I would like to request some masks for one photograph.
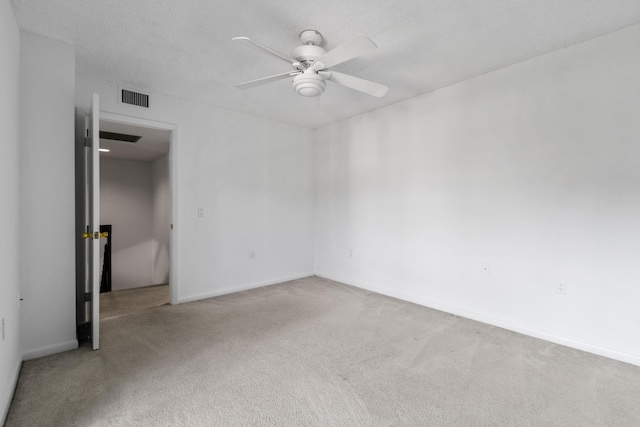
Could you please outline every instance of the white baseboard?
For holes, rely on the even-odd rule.
[[[262,287],[277,284],[288,281],[300,279],[315,275],[310,272],[308,273],[303,273],[296,275],[284,277],[272,280],[234,287],[230,286],[223,289],[211,292],[178,298],[178,304],[196,301],[200,300],[248,290]]]
[[[65,342],[53,344],[48,346],[38,348],[26,351],[22,353],[22,359],[26,361],[27,360],[33,359],[46,356],[65,351],[76,349],[78,348],[78,340],[71,340]]]
[[[16,365],[14,372],[9,381],[9,393],[5,402],[2,402],[2,412],[0,412],[0,425],[4,426],[5,425],[8,414],[17,385],[21,368],[22,363],[20,360]]]
[[[429,300],[376,286],[372,286],[365,283],[343,280],[320,273],[315,274],[320,277],[402,300],[410,302],[430,308],[467,318],[487,324],[520,333],[526,335],[587,352],[612,359],[635,365],[640,367],[640,355],[627,353],[596,345],[549,333],[501,319],[472,311],[470,310],[441,303],[433,300]]]

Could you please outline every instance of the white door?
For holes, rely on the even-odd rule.
[[[89,189],[89,201],[88,205],[89,211],[89,221],[88,228],[90,233],[92,233],[92,237],[86,240],[90,246],[88,259],[89,267],[89,285],[91,296],[91,339],[93,351],[99,349],[99,323],[100,267],[99,263],[100,237],[100,192],[99,147],[99,98],[98,94],[93,94],[92,102],[88,122],[88,133],[87,178]]]
[[[99,349],[99,299],[100,285],[98,277],[100,272],[99,258],[100,234],[99,202],[100,198],[99,189],[99,102],[98,95],[94,94],[89,115],[76,108],[76,139],[75,143],[76,203],[76,324],[77,338],[80,343],[91,339],[93,349]]]

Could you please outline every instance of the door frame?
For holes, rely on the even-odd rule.
[[[178,180],[177,165],[177,154],[178,126],[175,124],[140,118],[121,114],[104,111],[100,111],[100,120],[166,131],[170,131],[170,147],[168,155],[169,171],[169,184],[170,216],[171,228],[169,236],[169,256],[170,260],[169,264],[170,274],[169,278],[170,304],[174,305],[179,303],[178,296],[179,281],[178,278],[178,230],[176,226],[178,218],[177,199]]]

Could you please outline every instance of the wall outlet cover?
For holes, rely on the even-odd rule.
[[[491,268],[490,264],[486,263],[482,265],[481,269],[482,275],[486,276],[490,276],[491,274]]]
[[[559,294],[563,295],[567,295],[568,291],[568,285],[566,281],[561,281],[556,283],[556,293]]]

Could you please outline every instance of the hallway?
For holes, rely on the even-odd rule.
[[[100,319],[102,320],[124,316],[144,311],[148,309],[165,305],[169,303],[169,284],[161,284],[152,286],[109,292],[100,294]]]

